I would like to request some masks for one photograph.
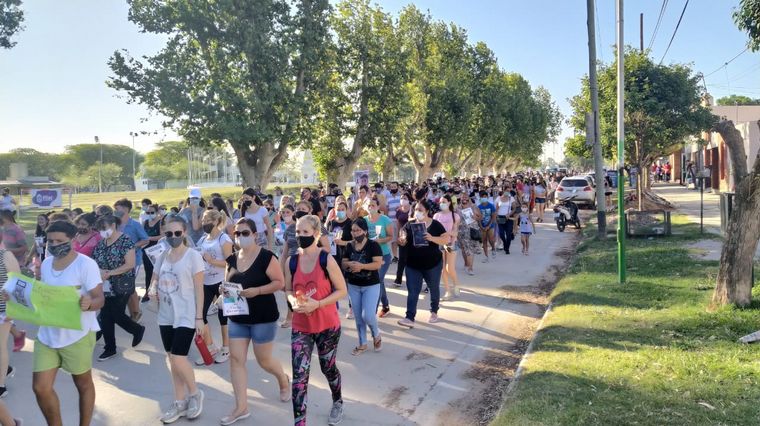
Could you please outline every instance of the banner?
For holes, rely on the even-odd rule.
[[[362,171],[354,171],[354,179],[356,194],[358,195],[359,188],[364,185],[369,186],[369,170],[364,170]]]
[[[144,249],[143,251],[148,257],[152,264],[155,265],[157,261],[166,250],[166,248],[161,242],[155,245]]]
[[[47,326],[78,330],[82,329],[81,321],[80,294],[75,286],[52,286],[17,273],[10,273],[7,282],[3,285],[3,289],[9,296],[6,306],[6,314],[9,318],[43,326]]]
[[[223,281],[221,285],[222,287],[222,298],[223,302],[222,307],[224,316],[247,315],[249,314],[249,307],[247,301],[240,294],[243,290],[242,284],[240,284]]]
[[[31,206],[39,208],[62,207],[62,190],[60,187],[55,189],[31,189],[30,195],[31,197]]]

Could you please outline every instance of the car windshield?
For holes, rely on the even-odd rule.
[[[588,181],[581,179],[563,179],[560,185],[563,187],[584,187],[589,185]]]

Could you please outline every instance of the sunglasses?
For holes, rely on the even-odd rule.
[[[173,231],[168,231],[164,233],[164,234],[166,238],[171,238],[172,236],[176,237],[180,237],[183,235],[183,231],[177,231],[171,232]]]
[[[237,237],[241,236],[246,237],[250,236],[252,233],[252,232],[248,230],[243,230],[245,231],[234,231],[233,235],[234,234]]]

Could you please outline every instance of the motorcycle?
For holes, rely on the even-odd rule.
[[[573,200],[575,196],[561,201],[553,207],[555,221],[560,232],[563,232],[568,224],[574,225],[576,229],[581,229],[581,222],[578,216],[578,207]]]

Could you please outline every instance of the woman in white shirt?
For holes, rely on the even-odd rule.
[[[208,311],[219,292],[219,288],[224,278],[227,258],[232,254],[233,246],[231,238],[223,230],[226,217],[220,212],[213,210],[207,210],[204,214],[202,219],[203,237],[199,240],[198,245],[205,265],[204,284],[204,295],[202,311],[202,316],[204,324],[203,337],[206,344],[216,363],[225,363],[229,358],[229,341],[227,321],[221,310],[217,309],[217,314],[221,328],[222,348],[215,348],[208,324]],[[196,360],[195,365],[204,365],[204,360],[200,357]]]
[[[249,193],[248,189],[242,194],[241,205],[241,210],[242,216],[253,220],[256,226],[257,232],[257,244],[272,251],[273,234],[267,209],[263,207],[263,203],[257,195]]]
[[[190,249],[186,244],[187,223],[181,217],[173,217],[166,222],[165,231],[166,241],[170,247],[157,261],[154,270],[152,288],[157,290],[158,313],[157,319],[164,348],[169,358],[172,381],[174,385],[174,401],[161,417],[162,423],[172,423],[185,415],[189,420],[199,417],[202,411],[203,391],[198,389],[192,366],[187,358],[195,333],[202,333],[205,328],[202,315],[204,271],[204,260],[198,251]]]

